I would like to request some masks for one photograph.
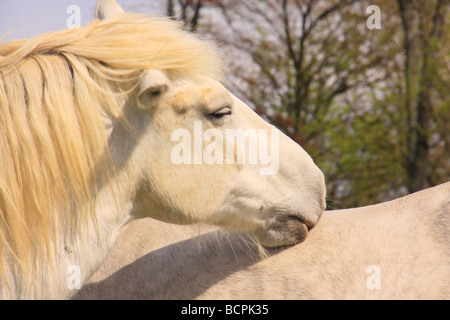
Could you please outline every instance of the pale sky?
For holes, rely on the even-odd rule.
[[[80,15],[81,25],[87,24],[93,19],[96,0],[0,0],[0,38],[9,33],[6,38],[1,40],[2,43],[18,39],[29,38],[44,32],[63,29],[67,28],[67,21],[70,17],[72,13],[67,13],[67,8],[72,5],[77,5],[80,9]],[[165,7],[165,0],[115,0],[122,6],[125,11],[132,12],[136,12],[163,15]]]

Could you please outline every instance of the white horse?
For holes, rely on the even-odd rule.
[[[201,231],[205,234],[192,238],[198,232],[191,227],[166,224],[152,219],[148,219],[125,226],[109,257],[75,297],[77,299],[450,299],[450,182],[389,202],[361,208],[325,212],[320,222],[310,233],[305,242],[287,248],[269,250],[268,257],[261,257],[258,245],[241,234],[227,234],[209,229]]]
[[[97,19],[85,27],[42,34],[32,39],[0,44],[0,298],[69,298],[100,265],[112,247],[121,226],[131,219],[147,217],[183,224],[201,222],[251,232],[266,246],[293,244],[304,240],[308,232],[318,221],[325,207],[325,188],[323,175],[306,152],[294,142],[264,121],[220,84],[221,61],[210,45],[181,30],[178,24],[167,19],[154,19],[141,15],[127,14],[113,1],[98,1]],[[271,173],[267,175],[267,161],[242,161],[242,152],[253,147],[250,137],[240,144],[225,138],[230,130],[259,132],[259,146],[271,147],[279,162]],[[224,143],[227,149],[222,158],[217,156]],[[262,133],[270,133],[277,138],[269,140]]]

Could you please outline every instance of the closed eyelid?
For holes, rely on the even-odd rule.
[[[210,88],[207,88],[199,90],[182,90],[175,92],[171,99],[168,101],[170,105],[172,105],[174,109],[177,113],[182,114],[186,112],[191,108],[197,106],[197,110],[204,114],[210,114],[216,112],[225,107],[231,108],[233,104],[233,100],[230,95],[226,92],[222,91],[218,92]]]
[[[206,99],[205,109],[205,113],[212,113],[217,112],[222,109],[228,107],[230,110],[233,104],[233,101],[229,95],[228,93],[222,93],[215,95],[211,96]]]
[[[220,108],[215,111],[215,113],[231,113],[232,109],[230,106],[226,105],[226,106]]]

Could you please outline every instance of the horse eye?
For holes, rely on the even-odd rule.
[[[228,115],[231,115],[232,113],[232,112],[231,108],[227,106],[228,107],[224,107],[208,115],[214,119],[221,119]]]

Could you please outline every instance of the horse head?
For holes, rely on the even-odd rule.
[[[308,230],[317,223],[325,207],[325,191],[324,176],[308,154],[296,143],[273,126],[266,122],[216,80],[208,77],[187,77],[170,71],[160,70],[145,70],[138,89],[127,99],[128,119],[140,132],[139,146],[133,156],[134,168],[141,172],[132,213],[134,217],[150,216],[165,221],[181,224],[203,222],[253,233],[264,245],[273,246],[292,244],[304,240]],[[124,13],[114,0],[97,2],[97,17],[105,19]],[[123,143],[124,139],[112,139]]]

